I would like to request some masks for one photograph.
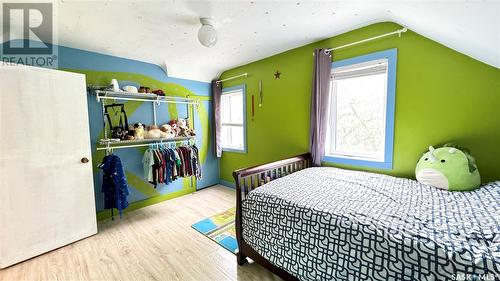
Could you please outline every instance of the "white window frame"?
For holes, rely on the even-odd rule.
[[[226,126],[237,127],[242,127],[244,136],[243,137],[243,148],[239,148],[226,146],[222,145],[222,150],[228,152],[247,153],[247,148],[246,115],[246,85],[242,84],[243,85],[232,86],[234,87],[223,88],[221,96],[233,94],[236,92],[242,92],[243,106],[242,111],[243,109],[243,123],[241,124],[225,123],[221,123],[222,127]],[[222,108],[222,102],[221,105]]]
[[[352,58],[332,63],[332,78],[330,81],[330,101],[328,113],[328,127],[325,145],[325,154],[322,161],[353,166],[363,166],[372,168],[387,169],[392,169],[393,159],[395,97],[396,68],[397,54],[397,49],[392,49]],[[351,69],[355,66],[357,68],[367,65],[368,66],[378,62],[387,62],[387,80],[385,92],[384,113],[383,119],[384,127],[384,142],[383,153],[379,155],[367,154],[363,155],[358,153],[354,154],[350,152],[336,150],[332,152],[332,148],[335,144],[335,134],[330,134],[332,130],[336,131],[336,115],[334,111],[337,108],[336,103],[337,98],[334,93],[335,82],[333,78],[335,72],[338,76],[343,70]],[[359,74],[362,74],[362,69]]]
[[[354,154],[350,152],[335,149],[336,141],[336,134],[331,134],[331,130],[337,132],[337,115],[335,111],[337,108],[336,81],[334,77],[334,72],[349,70],[353,68],[359,68],[365,65],[370,66],[375,64],[384,63],[388,65],[387,59],[379,59],[357,64],[353,64],[342,67],[332,68],[332,73],[330,83],[330,97],[329,114],[330,112],[329,121],[329,129],[327,135],[327,145],[325,154],[329,156],[346,158],[371,161],[384,162],[385,146],[384,146],[381,155],[365,154],[358,153]],[[387,81],[386,83],[384,93],[383,112],[386,113],[387,91]],[[382,135],[385,136],[386,126],[386,114],[384,114],[382,120],[384,125]],[[333,135],[334,139],[328,139]],[[384,73],[387,75],[387,68]],[[347,78],[355,77],[353,75]]]

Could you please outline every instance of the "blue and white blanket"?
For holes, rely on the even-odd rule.
[[[428,186],[413,180],[377,174],[322,167],[306,169],[268,183],[249,193],[243,204],[243,239],[266,259],[302,280],[500,280],[500,182],[491,183],[471,192],[450,192]]]

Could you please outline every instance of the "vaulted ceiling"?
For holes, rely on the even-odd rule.
[[[288,1],[191,1],[167,0],[145,1],[120,1],[59,0],[58,8],[59,44],[82,49],[149,62],[166,67],[169,76],[204,81],[209,81],[222,71],[240,65],[373,23],[387,21],[399,23],[418,33],[483,62],[500,68],[500,1],[326,1],[306,1],[302,0]],[[197,40],[200,17],[212,17],[217,21],[218,43],[212,48],[203,47]]]

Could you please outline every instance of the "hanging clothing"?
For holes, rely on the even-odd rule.
[[[199,152],[198,148],[194,145],[191,147],[193,151],[192,160],[194,168],[195,166],[194,174],[199,181],[202,177],[201,165],[199,157]]]
[[[122,164],[120,158],[116,155],[112,154],[104,157],[104,158],[99,166],[103,171],[103,180],[101,192],[104,193],[104,197],[105,209],[111,209],[112,215],[113,217],[113,208],[117,208],[121,219],[123,210],[127,208],[128,206],[127,196],[129,195],[129,191],[128,186]]]
[[[173,161],[172,154],[169,149],[164,149],[163,152],[165,160],[165,172],[164,183],[167,184],[171,183],[172,182],[173,170],[174,162]]]
[[[142,161],[145,178],[148,182],[153,182],[153,168],[154,160],[152,151],[148,149],[144,154]]]
[[[187,177],[194,176],[200,180],[202,175],[198,149],[195,145],[192,146],[181,146],[173,148],[162,147],[160,148],[150,148],[146,150],[143,156],[144,179],[151,183],[156,188],[158,184],[168,184],[174,181],[180,177]]]

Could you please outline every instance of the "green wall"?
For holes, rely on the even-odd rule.
[[[337,51],[333,56],[334,61],[392,48],[398,48],[394,158],[392,170],[371,170],[393,175],[414,178],[414,169],[417,161],[427,146],[451,142],[470,148],[477,161],[483,182],[500,179],[500,70],[473,59],[408,30],[401,37],[393,36]],[[232,181],[232,170],[279,159],[308,151],[310,101],[313,60],[312,51],[316,48],[324,48],[337,46],[395,30],[401,27],[393,23],[378,23],[298,48],[224,72],[222,78],[248,72],[248,78],[224,82],[223,88],[245,83],[247,87],[247,127],[248,149],[247,154],[224,152],[220,162],[220,176],[222,180]],[[264,102],[261,108],[257,107],[259,79],[263,81]],[[251,95],[255,95],[255,118],[251,117]],[[281,79],[275,80],[273,74],[278,69],[281,73]]]

